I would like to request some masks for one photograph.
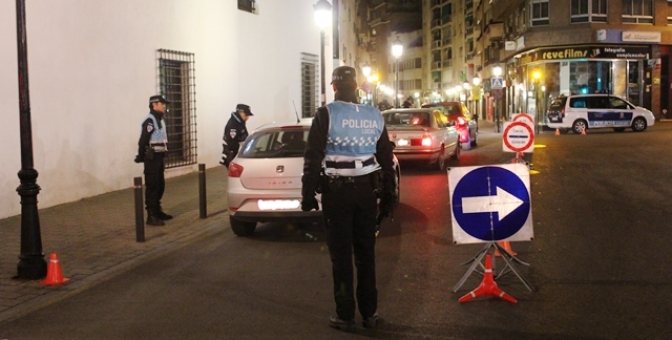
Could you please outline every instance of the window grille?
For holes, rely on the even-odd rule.
[[[319,104],[318,74],[319,69],[318,64],[318,55],[303,53],[301,55],[301,116],[304,118],[313,117]]]
[[[572,0],[571,5],[571,23],[592,22],[607,22],[607,0]]]
[[[194,54],[190,53],[159,49],[157,53],[159,93],[165,97],[170,103],[164,116],[168,139],[168,149],[165,160],[166,168],[174,168],[197,163],[197,138],[196,119]]]
[[[238,9],[244,11],[249,12],[255,14],[257,13],[256,5],[256,1],[254,0],[238,0]]]
[[[653,0],[623,0],[622,19],[622,23],[653,23]]]

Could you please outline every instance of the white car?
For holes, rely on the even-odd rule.
[[[581,95],[559,96],[552,101],[546,113],[546,122],[548,127],[566,132],[570,130],[580,135],[585,129],[600,128],[612,128],[618,132],[623,132],[627,127],[636,132],[640,132],[646,130],[648,126],[654,126],[655,118],[651,111],[645,108],[637,106],[618,96],[606,94],[587,94]]]
[[[456,121],[451,121],[437,108],[406,108],[404,109],[393,109],[382,112],[383,118],[388,131],[389,138],[395,145],[394,154],[402,161],[421,161],[435,166],[441,170],[445,169],[448,158],[459,162],[461,147],[459,140],[459,134],[455,126]]]
[[[322,222],[321,194],[316,197],[321,210],[305,212],[300,208],[302,183],[302,175],[307,137],[312,123],[312,118],[307,118],[297,122],[282,124],[274,123],[263,126],[254,131],[241,146],[238,154],[229,165],[228,174],[228,209],[232,231],[239,236],[249,236],[253,234],[258,222]],[[398,161],[394,159],[398,189],[400,173]]]

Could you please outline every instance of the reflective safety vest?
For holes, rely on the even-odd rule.
[[[145,119],[151,118],[153,122],[154,128],[151,134],[149,143],[151,148],[156,152],[167,152],[167,136],[165,123],[165,119],[162,119],[160,127],[154,115],[150,113]]]
[[[374,157],[378,140],[383,130],[384,122],[379,110],[371,106],[340,101],[335,101],[325,106],[329,112],[330,122],[323,166],[327,175],[348,176],[359,176],[371,173],[381,168]]]

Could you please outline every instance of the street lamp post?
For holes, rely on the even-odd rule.
[[[495,118],[495,132],[501,132],[500,121],[499,106],[497,105],[498,99],[494,99],[493,103]],[[502,75],[502,70],[501,66],[497,65],[493,68],[492,72],[495,77],[498,78]]]
[[[319,0],[314,6],[314,11],[315,23],[320,29],[320,73],[321,71],[320,82],[321,94],[320,101],[322,106],[326,105],[326,100],[325,63],[325,57],[324,53],[325,43],[325,29],[331,20],[331,13],[332,5],[326,0]]]
[[[365,62],[362,67],[362,74],[364,75],[367,84],[370,84],[371,66],[367,63],[369,62]],[[366,94],[366,98],[367,100],[369,99],[368,96],[369,92],[368,88],[364,88],[364,90]],[[373,103],[372,106],[374,106]]]
[[[481,87],[480,89],[481,79],[477,76],[475,76],[472,80],[474,90],[471,92],[476,91],[477,91],[477,97],[472,95],[472,99],[474,103],[474,112],[476,116],[477,121],[478,119],[480,106],[481,94]]]
[[[393,43],[391,49],[392,54],[396,59],[396,69],[395,90],[395,108],[399,108],[399,59],[403,52],[403,45],[398,36]]]
[[[22,279],[36,280],[45,277],[47,273],[47,264],[44,258],[41,239],[41,235],[37,205],[37,198],[40,188],[36,183],[38,173],[33,167],[32,130],[29,93],[27,47],[25,13],[25,0],[16,0],[17,26],[18,70],[20,116],[21,160],[22,168],[18,174],[21,184],[16,190],[21,197],[21,240],[19,262],[17,267],[18,273],[17,278]]]
[[[540,134],[539,124],[541,121],[541,106],[540,95],[539,91],[540,87],[541,74],[539,70],[535,70],[532,75],[533,79],[535,99],[535,113],[536,119],[535,117],[536,122],[535,127],[535,134]]]

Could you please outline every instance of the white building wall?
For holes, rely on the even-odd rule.
[[[195,54],[198,162],[210,167],[216,166],[221,155],[221,139],[224,125],[238,102],[250,105],[255,115],[247,122],[250,130],[272,121],[292,120],[295,116],[292,100],[300,107],[300,61],[302,52],[319,55],[319,32],[314,23],[312,0],[258,1],[258,15],[237,10],[237,0],[126,0],[104,1],[76,0],[26,0],[27,37],[34,168],[39,172],[37,183],[42,189],[38,196],[38,207],[43,208],[107,192],[132,187],[132,177],[142,176],[142,165],[134,163],[141,121],[148,112],[148,97],[158,92],[156,50],[167,49]],[[20,197],[15,190],[20,184],[17,174],[21,167],[15,1],[0,1],[0,8],[0,136],[0,218],[20,214]],[[167,177],[194,170],[196,166],[167,171]]]

